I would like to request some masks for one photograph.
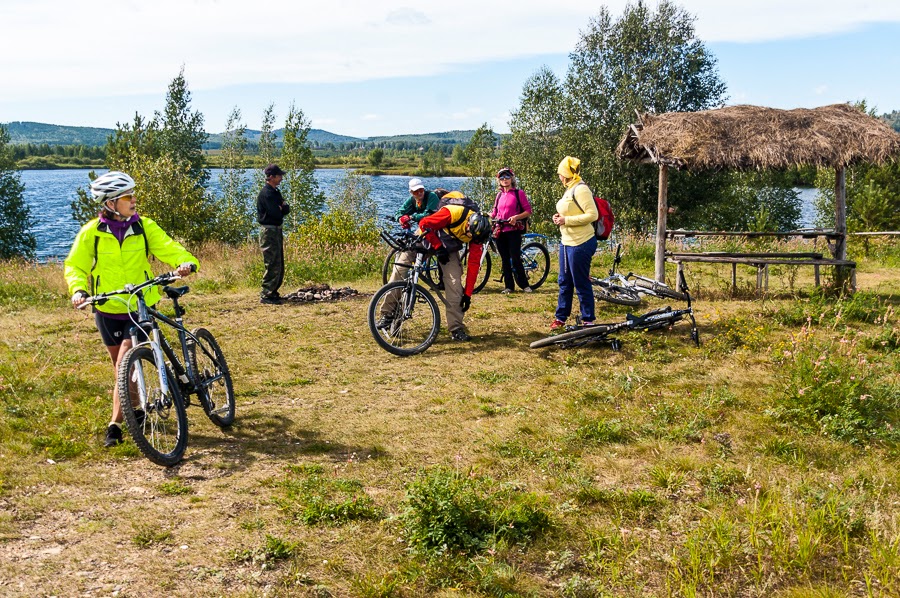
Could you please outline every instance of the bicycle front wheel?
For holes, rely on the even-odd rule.
[[[400,356],[409,356],[424,352],[434,341],[439,331],[440,313],[434,298],[428,291],[419,285],[411,287],[404,281],[397,281],[384,286],[375,293],[368,308],[368,322],[370,330],[377,343],[388,352]]]
[[[556,335],[535,341],[530,344],[530,349],[539,348],[566,343],[566,342],[587,337],[596,336],[606,336],[612,327],[608,325],[596,325],[577,330]]]
[[[523,246],[521,251],[523,267],[531,289],[535,290],[541,286],[545,281],[548,275],[550,266],[550,258],[548,249],[542,243],[536,242],[530,242]]]
[[[592,282],[594,294],[595,298],[615,304],[630,306],[636,306],[641,304],[640,294],[630,289],[601,280],[597,280]]]
[[[197,328],[192,333],[196,339],[190,346],[189,354],[192,364],[192,369],[197,377],[196,384],[205,411],[210,420],[219,427],[226,427],[233,423],[235,415],[235,398],[230,371],[220,347],[211,332],[203,328]]]
[[[168,467],[175,465],[182,460],[188,442],[187,421],[185,407],[174,377],[167,366],[163,371],[168,387],[168,393],[163,391],[159,368],[149,347],[142,346],[130,349],[121,362],[117,379],[119,399],[130,435],[143,455],[156,464]]]

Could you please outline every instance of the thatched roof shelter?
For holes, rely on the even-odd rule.
[[[714,169],[762,170],[804,165],[834,168],[836,172],[835,193],[835,232],[838,237],[831,252],[836,260],[846,260],[846,167],[861,162],[881,163],[900,156],[900,136],[884,123],[847,104],[838,104],[811,109],[784,110],[746,105],[731,106],[707,111],[644,114],[637,123],[630,125],[618,147],[618,154],[621,159],[658,164],[660,169],[656,253],[656,280],[664,281],[668,167],[694,171]]]
[[[618,155],[623,159],[666,164],[675,168],[693,170],[716,169],[781,169],[799,165],[839,168],[862,162],[881,163],[893,156],[900,155],[900,136],[881,120],[872,117],[847,104],[837,104],[811,109],[784,110],[746,105],[731,106],[713,110],[642,115],[640,122],[630,126],[618,147]]]

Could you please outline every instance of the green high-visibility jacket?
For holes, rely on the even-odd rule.
[[[194,263],[199,270],[199,261],[179,243],[173,239],[150,218],[140,217],[126,232],[122,243],[109,231],[106,224],[95,218],[81,228],[64,263],[64,273],[70,296],[80,290],[92,295],[123,288],[127,284],[137,284],[148,280],[154,276],[149,260],[150,254],[173,268],[185,263]],[[97,305],[96,309],[105,313],[122,314],[137,310],[137,305],[134,298],[128,306],[121,301],[112,299],[101,305]],[[148,306],[156,305],[160,298],[159,290],[155,286],[143,290],[144,298]],[[128,296],[122,295],[124,301]]]

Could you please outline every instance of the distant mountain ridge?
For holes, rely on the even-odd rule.
[[[68,126],[22,121],[14,121],[2,124],[9,132],[11,144],[83,145],[88,146],[105,146],[108,138],[116,130],[107,128]],[[360,138],[336,134],[320,129],[311,129],[308,136],[309,141],[315,146],[322,146],[326,144],[356,143],[375,144],[395,142],[406,142],[417,143],[428,146],[432,143],[447,144],[466,144],[474,134],[474,130],[456,130],[445,132]],[[206,148],[216,148],[221,146],[223,133],[209,134]],[[262,132],[248,129],[245,134],[250,143],[257,143]],[[273,132],[276,140],[280,140],[283,135],[283,128]]]

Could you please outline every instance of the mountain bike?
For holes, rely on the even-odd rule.
[[[440,314],[436,301],[430,292],[418,283],[423,282],[440,297],[441,301],[445,301],[433,279],[427,275],[429,262],[435,257],[432,250],[425,245],[424,238],[413,235],[411,239],[394,237],[383,230],[380,236],[396,250],[413,251],[417,254],[413,264],[402,264],[408,268],[404,280],[387,283],[374,294],[368,308],[367,317],[369,328],[377,343],[388,352],[400,356],[411,356],[422,352],[429,348],[437,336],[440,324]]]
[[[665,328],[669,328],[686,317],[690,318],[691,326],[690,338],[696,346],[700,345],[699,336],[689,291],[682,271],[681,276],[681,284],[688,305],[685,309],[673,310],[670,306],[653,310],[641,315],[627,314],[625,321],[616,323],[598,324],[587,326],[578,325],[566,327],[566,332],[535,341],[530,344],[531,349],[552,346],[563,348],[579,347],[592,343],[609,343],[612,349],[617,351],[621,349],[621,341],[612,335],[619,332],[631,330],[643,330],[650,331]]]
[[[616,304],[631,306],[636,306],[640,304],[643,295],[647,295],[685,301],[689,298],[685,293],[674,290],[664,283],[629,272],[626,276],[616,271],[618,265],[621,261],[621,244],[618,244],[612,265],[606,278],[591,277],[595,298]]]
[[[523,241],[527,240],[522,247],[522,262],[529,285],[533,290],[538,288],[545,282],[549,272],[550,263],[549,252],[546,245],[547,236],[535,233],[524,233]],[[408,269],[412,265],[398,261],[398,255],[408,251],[417,238],[415,233],[408,231],[395,235],[383,231],[393,239],[392,249],[384,261],[382,268],[382,282],[386,285],[395,266]],[[492,269],[492,254],[500,255],[492,236],[482,254],[479,276],[473,291],[477,293],[483,289],[489,280]],[[438,263],[434,255],[429,255],[424,263],[421,276],[434,284],[439,288]],[[467,266],[468,244],[461,251],[460,259],[464,272]],[[499,283],[503,279],[494,279]]]
[[[155,285],[165,285],[181,278],[171,271],[137,285],[127,285],[121,289],[91,296],[81,305],[101,304],[110,299],[138,305],[130,332],[133,345],[123,358],[118,371],[117,383],[121,406],[130,435],[143,455],[156,464],[169,467],[181,461],[188,442],[188,427],[185,399],[195,394],[212,423],[224,428],[233,423],[235,415],[235,398],[230,372],[221,349],[211,332],[202,327],[189,332],[183,325],[184,310],[178,300],[189,292],[189,287],[163,287],[164,294],[173,301],[175,316],[173,320],[146,304],[142,290]],[[181,360],[161,331],[159,321],[164,323],[177,331],[181,347]]]

